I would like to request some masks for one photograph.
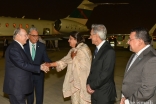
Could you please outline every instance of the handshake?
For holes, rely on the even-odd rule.
[[[44,62],[46,63],[41,64],[40,69],[46,73],[51,70],[48,69],[50,68],[48,67],[56,67],[54,65],[55,61],[54,63],[48,63]]]

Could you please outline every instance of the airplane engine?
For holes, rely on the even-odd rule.
[[[63,19],[59,19],[55,21],[54,26],[55,30],[56,30],[61,33],[68,33],[72,31],[87,32],[88,30],[87,26],[86,26],[82,24],[71,20]]]

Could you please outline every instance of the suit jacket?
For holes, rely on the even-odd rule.
[[[101,47],[98,52],[96,56],[92,61],[90,74],[89,75],[87,80],[87,84],[89,84],[91,88],[92,89],[96,91],[91,95],[91,99],[93,99],[97,101],[97,104],[104,104],[104,102],[107,102],[114,101],[116,96],[116,92],[114,80],[114,73],[115,57],[115,52],[114,50],[107,41],[101,46]]]
[[[36,73],[40,73],[40,66],[38,65],[34,65],[30,64],[30,63],[29,59],[20,45],[20,44],[15,41],[13,41],[9,46],[6,51],[5,62],[5,75],[4,80],[3,91],[8,94],[19,95],[23,94],[27,94],[33,91],[32,73],[32,72]]]
[[[128,62],[127,66],[126,67],[125,73],[122,86],[122,92],[124,96],[128,99],[129,99],[130,102],[134,104],[138,104],[137,102],[139,102],[139,104],[143,104],[147,101],[148,102],[150,102],[147,104],[156,104],[156,70],[156,52],[151,46],[146,49],[139,55],[131,66],[127,72],[127,70],[130,63],[134,55],[135,54],[133,54]],[[151,101],[154,103],[150,103]]]
[[[42,43],[38,41],[36,44],[36,52],[34,60],[32,60],[31,53],[30,52],[29,41],[29,39],[25,45],[24,44],[24,48],[26,52],[26,53],[28,56],[31,62],[32,63],[38,65],[40,65],[45,62],[51,62],[51,61],[48,57],[47,52],[46,54],[46,49],[45,44]],[[34,79],[38,79],[37,80],[44,77],[44,72],[42,71],[39,73],[33,73],[34,77]]]

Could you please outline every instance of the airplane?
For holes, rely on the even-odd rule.
[[[3,36],[7,37],[12,36],[14,30],[18,27],[23,28],[27,30],[31,27],[35,26],[38,30],[40,36],[41,35],[47,37],[48,40],[50,36],[51,37],[53,38],[55,37],[62,37],[62,35],[60,36],[60,34],[65,34],[70,32],[72,31],[87,32],[89,30],[86,25],[85,25],[88,19],[91,14],[91,12],[97,5],[93,3],[88,1],[89,0],[83,0],[81,4],[77,7],[77,9],[72,12],[69,16],[63,19],[59,19],[55,21],[43,20],[32,19],[18,18],[4,17],[0,17],[0,34],[1,38]]]
[[[83,0],[76,10],[73,11],[70,15],[63,19],[58,19],[55,21],[44,20],[36,19],[26,19],[24,15],[22,18],[3,17],[0,17],[0,39],[0,43],[2,43],[2,39],[1,37],[5,37],[9,40],[9,44],[13,39],[12,40],[13,31],[18,27],[23,28],[28,31],[29,28],[32,27],[36,27],[38,30],[39,34],[43,40],[49,41],[50,45],[51,43],[53,48],[54,46],[52,41],[55,41],[55,43],[58,43],[57,41],[60,40],[62,40],[62,38],[68,39],[69,37],[69,33],[73,31],[78,31],[83,33],[87,33],[88,34],[83,36],[89,36],[89,30],[86,25],[86,23],[94,8],[99,5],[112,5],[129,4],[127,3],[98,3],[96,4],[87,0]],[[57,44],[55,45],[58,46]]]

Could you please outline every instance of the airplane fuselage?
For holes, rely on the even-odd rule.
[[[57,21],[53,22],[55,21],[41,20],[30,19],[18,18],[2,17],[0,17],[0,36],[12,36],[13,34],[13,30],[14,32],[15,28],[19,27],[23,28],[27,30],[31,27],[34,26],[38,29],[39,35],[50,35],[55,34],[68,33],[72,31],[75,31],[84,32],[88,31],[88,28],[84,25],[80,23],[73,21],[64,19],[60,19],[60,24],[58,24],[59,28],[58,30],[58,26],[56,29],[56,25],[54,25]]]

